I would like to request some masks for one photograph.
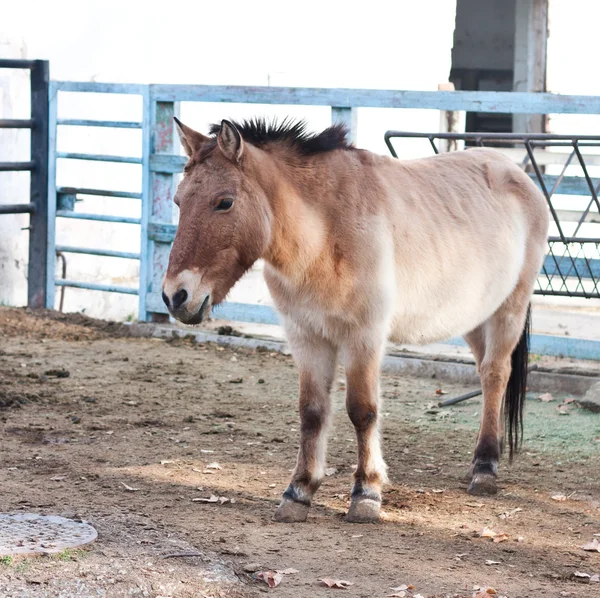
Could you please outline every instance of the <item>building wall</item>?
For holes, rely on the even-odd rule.
[[[452,68],[469,69],[485,69],[512,70],[513,66],[515,10],[515,0],[458,0],[456,14],[456,27],[452,52]]]

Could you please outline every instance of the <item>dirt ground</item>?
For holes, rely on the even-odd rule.
[[[94,322],[86,318],[2,308],[0,312],[0,512],[36,512],[84,519],[98,528],[98,540],[81,550],[33,558],[0,560],[0,597],[90,596],[219,597],[275,596],[304,598],[335,595],[375,598],[391,595],[472,597],[476,585],[510,598],[599,596],[600,584],[581,576],[600,574],[600,553],[581,549],[600,534],[600,415],[580,410],[574,402],[527,400],[524,449],[512,466],[502,461],[500,495],[489,500],[467,496],[462,478],[467,469],[475,439],[481,405],[476,399],[444,410],[435,407],[439,387],[453,395],[470,389],[429,379],[383,376],[383,442],[390,478],[384,497],[385,523],[358,525],[344,522],[355,455],[354,433],[344,411],[344,381],[341,369],[334,393],[335,417],[330,440],[328,474],[306,524],[281,525],[270,519],[290,476],[298,444],[297,377],[291,358],[266,351],[235,350],[178,339],[171,341],[128,338],[126,326]],[[248,569],[280,570],[296,568],[271,590]],[[324,577],[352,582],[348,590],[329,589],[316,581]],[[500,542],[480,536],[485,527],[495,531]],[[195,501],[213,496],[224,497],[216,502]],[[391,591],[406,583],[415,589]],[[69,377],[58,377],[56,371],[65,369]]]

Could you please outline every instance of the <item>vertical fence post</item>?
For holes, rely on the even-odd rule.
[[[150,259],[152,258],[152,250],[151,243],[148,238],[148,227],[151,210],[151,194],[150,189],[151,177],[149,160],[151,151],[151,111],[150,88],[147,84],[142,91],[143,108],[142,125],[142,200],[140,242],[140,258],[138,320],[147,321],[151,317],[147,310],[146,302],[148,293],[150,289],[151,277]]]
[[[48,156],[49,142],[48,135],[49,65],[48,61],[36,60],[30,74],[31,96],[31,117],[33,124],[31,131],[31,160],[34,164],[31,174],[30,183],[30,201],[34,206],[34,210],[30,216],[29,239],[28,287],[28,307],[41,308],[46,307],[47,280],[48,276],[47,259],[48,227]]]
[[[332,107],[331,120],[332,124],[341,123],[346,125],[349,131],[350,141],[355,144],[357,140],[357,109],[348,107]]]
[[[46,272],[46,286],[45,307],[51,309],[55,307],[55,274],[56,254],[55,250],[56,242],[56,205],[57,201],[56,184],[56,161],[57,139],[57,117],[58,87],[55,82],[50,82],[49,90],[48,115],[48,145],[47,172],[47,188],[45,197],[46,205],[47,229],[47,238],[45,262]]]
[[[171,155],[176,153],[173,117],[179,115],[179,104],[175,102],[166,102],[154,101],[150,95],[150,145],[152,154],[164,154]],[[173,223],[173,199],[175,191],[175,177],[173,173],[152,172],[150,177],[149,192],[149,199],[150,219],[154,222]],[[152,240],[149,245],[148,268],[146,286],[148,292],[160,295],[163,279],[167,269],[170,250],[170,244]],[[152,312],[147,315],[153,322],[163,322],[168,321],[168,314]]]

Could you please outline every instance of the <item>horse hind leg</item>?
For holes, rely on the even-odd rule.
[[[529,325],[530,317],[529,294],[515,295],[516,291],[491,318],[474,331],[465,337],[474,352],[480,375],[483,393],[483,408],[479,434],[470,471],[471,479],[468,489],[469,493],[475,495],[488,495],[497,493],[497,480],[498,464],[503,447],[504,431],[504,421],[508,423],[508,433],[510,460],[518,447],[522,425],[522,413],[526,387]]]

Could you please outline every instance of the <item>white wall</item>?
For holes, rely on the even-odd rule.
[[[21,0],[3,5],[0,27],[0,55],[50,59],[52,79],[94,81],[350,87],[432,90],[448,78],[451,62],[456,0],[387,1],[375,0],[368,3],[308,0],[304,2],[183,0],[178,2],[106,0]],[[600,94],[600,82],[586,57],[594,57],[600,4],[592,0],[550,0],[550,31],[548,65],[549,89],[556,92]],[[26,234],[19,230],[28,221],[26,216],[0,217],[0,302],[25,303]],[[386,154],[383,133],[388,129],[437,130],[440,118],[436,111],[360,109],[358,145]],[[315,130],[328,125],[330,116],[327,108],[182,104],[182,119],[198,129],[224,117],[285,114],[306,118]],[[59,161],[58,184],[130,190],[140,190],[140,167]],[[57,232],[59,243],[138,251],[140,234],[135,226],[62,221]],[[59,148],[63,150],[140,155],[140,132],[88,129],[60,131]],[[69,95],[60,99],[59,116],[86,118],[140,119],[141,107],[139,99]],[[69,255],[69,278],[136,286],[137,264],[119,260]],[[135,297],[66,289],[66,310],[84,310],[95,316],[123,318],[138,311]],[[28,89],[15,74],[0,70],[0,109],[4,117],[26,116]],[[88,199],[76,209],[138,216],[140,203],[133,200]],[[599,118],[562,116],[551,118],[552,130],[600,133]],[[0,130],[0,155],[7,160],[28,154],[27,134]],[[2,202],[26,200],[27,182],[18,187],[17,176],[0,173],[0,198]],[[242,300],[264,293],[250,280],[243,282],[232,298]],[[406,142],[398,150],[405,157],[428,153],[427,145]],[[497,21],[505,17],[497,3]]]
[[[300,3],[265,1],[182,1],[178,2],[94,0],[84,2],[68,0],[22,0],[3,6],[0,41],[8,34],[25,45],[24,57],[50,59],[53,80],[261,85],[411,89],[435,90],[440,82],[448,81],[455,8],[455,0],[389,1],[373,0],[369,4],[310,0]],[[358,145],[386,153],[382,135],[388,129],[437,130],[439,115],[431,111],[360,110]],[[200,129],[221,118],[260,115],[292,115],[306,118],[315,130],[329,125],[330,111],[326,108],[276,108],[268,106],[182,105],[182,116],[189,124]],[[58,184],[139,191],[139,168],[135,166],[89,164],[60,160],[57,174]],[[139,235],[135,226],[63,221],[58,225],[58,243],[116,248],[130,252],[139,250]],[[59,150],[140,155],[139,131],[59,130]],[[69,255],[68,278],[136,286],[137,264],[120,260]],[[123,103],[114,98],[70,96],[59,101],[59,117],[139,119],[141,105],[134,100]],[[137,312],[136,297],[67,289],[65,308],[105,317],[124,317]],[[87,199],[77,210],[139,215],[139,201]],[[0,300],[23,304],[24,278],[20,270],[20,286],[12,278]],[[18,246],[5,251],[23,263],[25,242],[21,234]],[[4,216],[0,225],[4,237],[10,225]],[[6,184],[0,180],[0,195],[4,196]],[[9,267],[7,257],[0,261]]]

